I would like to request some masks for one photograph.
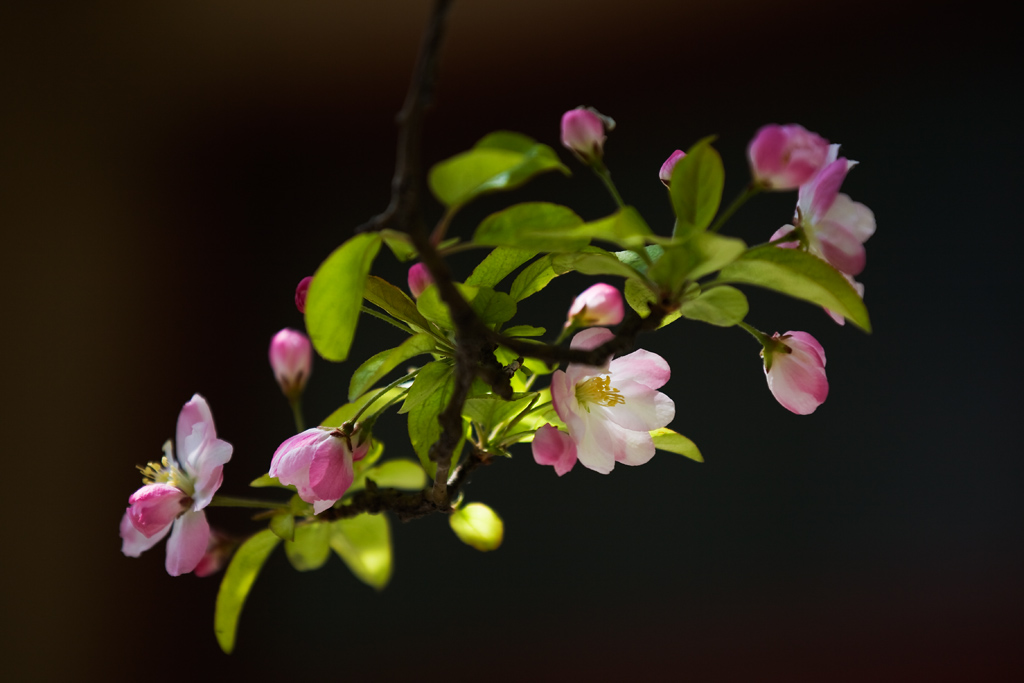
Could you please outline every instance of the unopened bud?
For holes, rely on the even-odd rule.
[[[603,144],[606,139],[605,132],[606,126],[609,131],[614,128],[614,121],[591,108],[580,107],[569,111],[564,114],[561,121],[561,141],[564,146],[577,154],[584,163],[590,163],[603,157]]]
[[[414,298],[418,298],[426,288],[433,284],[433,280],[426,266],[422,263],[416,263],[408,270],[408,287]]]
[[[312,276],[307,276],[298,283],[295,293],[295,303],[298,309],[301,313],[305,313],[305,304],[308,290],[312,280]]]
[[[293,400],[301,394],[311,373],[312,359],[312,348],[309,338],[301,332],[285,327],[272,338],[269,350],[269,359],[276,378],[285,396]]]
[[[666,187],[670,187],[672,173],[677,162],[687,155],[681,150],[675,150],[662,165],[659,173],[659,177],[661,181]]]
[[[584,327],[598,325],[615,325],[621,322],[624,316],[624,309],[622,296],[618,289],[608,284],[599,283],[592,286],[577,296],[569,310],[565,326]]]

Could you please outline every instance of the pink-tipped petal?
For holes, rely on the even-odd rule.
[[[182,512],[188,504],[187,496],[177,488],[168,484],[159,483],[145,485],[130,496],[128,514],[132,523],[139,532],[150,538],[164,531]]]
[[[853,166],[844,158],[840,158],[826,166],[806,185],[800,188],[800,192],[798,196],[798,204],[805,219],[813,223],[825,216],[838,196],[840,188],[849,170]]]
[[[825,164],[829,151],[826,140],[796,124],[783,126],[772,124],[763,127],[757,132],[748,147],[748,156],[752,174],[756,182],[767,190],[788,190],[795,189],[810,180]]]
[[[794,226],[787,224],[778,229],[771,237],[769,241],[774,242],[790,234],[795,230]],[[793,241],[781,242],[775,245],[780,248],[798,248],[800,244],[799,240],[794,239]]]
[[[817,225],[816,237],[822,258],[842,273],[854,276],[862,272],[866,263],[866,251],[862,243],[844,227],[827,220]]]
[[[136,528],[130,517],[130,509],[128,509],[122,517],[119,530],[122,541],[122,553],[129,557],[139,557],[141,553],[153,547],[169,533],[171,529],[170,523],[152,536],[147,537]]]
[[[576,350],[591,350],[601,345],[614,337],[614,333],[606,328],[598,327],[582,330],[574,336],[570,344],[570,348]]]
[[[332,504],[343,496],[354,480],[354,473],[352,456],[343,438],[333,436],[322,442],[316,451],[309,468],[310,485],[319,500],[330,500]]]
[[[177,425],[175,445],[178,462],[187,462],[189,455],[198,450],[205,440],[217,438],[211,411],[204,397],[196,393],[190,401],[185,404],[179,414]]]
[[[204,508],[210,503],[223,480],[223,467],[231,458],[233,451],[233,446],[227,442],[219,439],[213,439],[197,452],[192,454],[189,464],[189,468],[195,477],[195,490],[193,496],[193,505],[192,509],[197,511]]]
[[[670,379],[671,373],[670,367],[666,360],[659,355],[642,349],[640,349],[624,356],[613,360],[609,365],[609,369],[615,378],[615,387],[621,381],[635,381],[651,389],[657,389],[661,387]]]
[[[583,429],[570,434],[577,446],[577,459],[587,468],[602,474],[609,474],[614,467],[616,452],[620,450],[618,441],[615,437],[616,429],[612,429],[603,419],[590,419],[584,421]]]
[[[546,424],[536,432],[532,445],[534,459],[539,464],[553,466],[557,475],[562,476],[571,470],[577,462],[576,446],[571,437],[550,424]]]
[[[648,432],[640,431],[630,431],[622,430],[619,445],[614,457],[616,461],[629,466],[637,466],[647,463],[654,455],[656,450],[651,436]]]
[[[204,511],[194,512],[190,511],[181,516],[174,524],[167,546],[167,553],[165,567],[170,576],[177,576],[193,571],[202,559],[207,549],[210,536],[210,530]]]
[[[309,287],[312,281],[312,276],[307,276],[300,281],[297,286],[295,292],[295,304],[300,313],[305,313],[305,305]]]
[[[614,386],[625,400],[624,404],[609,406],[590,406],[591,414],[597,413],[610,422],[628,430],[647,432],[667,426],[675,416],[675,406],[671,398],[639,382],[621,379],[614,375]]]
[[[429,286],[433,284],[433,279],[426,267],[423,263],[416,263],[408,269],[407,280],[408,287],[414,298],[418,298]]]
[[[765,370],[768,385],[773,395],[783,407],[797,414],[804,415],[812,413],[826,400],[828,393],[828,385],[825,369],[826,360],[824,350],[814,337],[805,332],[791,331],[782,336],[777,334],[772,337],[780,341],[790,348],[790,353],[776,352],[772,354],[771,370]]]
[[[675,150],[666,160],[661,167],[659,173],[659,178],[666,187],[670,186],[672,174],[677,163],[687,155],[681,150]]]
[[[615,325],[621,322],[624,316],[624,310],[623,297],[617,288],[604,283],[599,283],[592,286],[577,296],[569,310],[565,326],[576,323],[577,326]]]
[[[874,233],[876,229],[876,222],[873,212],[866,205],[851,200],[849,196],[840,192],[825,218],[827,220],[843,226],[847,230],[861,243],[866,242]]]

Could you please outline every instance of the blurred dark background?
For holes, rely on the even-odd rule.
[[[222,492],[242,495],[293,427],[265,359],[268,340],[280,327],[303,324],[292,302],[294,285],[388,200],[395,141],[394,115],[401,104],[429,3],[420,1],[8,3],[0,11],[0,219],[5,300],[3,663],[12,680],[203,680],[216,676],[367,680],[691,678],[697,680],[1008,680],[1024,674],[1021,415],[1019,334],[1020,168],[1019,45],[1013,22],[980,3],[754,1],[456,1],[424,154],[431,163],[463,150],[492,129],[516,129],[558,148],[558,117],[568,108],[587,103],[618,119],[606,157],[623,194],[661,233],[671,230],[671,212],[656,172],[669,153],[714,132],[727,169],[727,200],[746,183],[745,145],[760,124],[798,122],[843,145],[846,156],[861,161],[843,189],[875,211],[878,224],[863,277],[875,334],[838,327],[814,307],[751,290],[751,322],[765,330],[811,330],[828,352],[831,396],[811,418],[790,415],[766,388],[756,345],[741,331],[680,322],[643,342],[673,363],[674,427],[697,441],[706,456],[703,466],[664,452],[643,468],[618,468],[606,478],[579,467],[564,479],[534,464],[527,448],[476,475],[467,493],[503,514],[507,539],[499,551],[482,555],[458,543],[441,516],[393,526],[396,564],[392,584],[380,595],[356,581],[337,558],[315,574],[296,574],[278,550],[260,577],[243,616],[235,655],[220,654],[211,627],[218,578],[167,577],[162,545],[135,561],[121,556],[117,525],[142,463],[158,457],[182,404],[197,390],[209,398],[221,436],[236,446]],[[614,208],[598,183],[565,154],[576,175],[549,177],[466,210],[454,230],[467,235],[481,217],[513,201],[550,198],[595,219]],[[308,415],[320,419],[340,404],[355,364],[396,339],[384,325],[364,318],[349,364],[317,363],[307,397]],[[759,243],[790,218],[795,194],[764,197],[741,210],[728,232]],[[519,320],[556,327],[587,277],[565,276],[523,309]],[[213,523],[245,530],[245,515],[216,510]],[[383,252],[374,272],[403,279],[404,269]],[[398,435],[388,441],[390,455],[406,455]],[[464,276],[479,254],[453,261]]]

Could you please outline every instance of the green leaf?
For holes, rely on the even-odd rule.
[[[503,335],[510,337],[538,337],[543,335],[546,333],[546,329],[541,327],[536,327],[528,325],[516,325],[503,330]]]
[[[534,257],[536,252],[508,246],[502,246],[494,249],[474,270],[470,276],[465,282],[466,285],[492,288],[514,270]]]
[[[463,415],[474,421],[483,428],[486,433],[490,433],[497,425],[516,416],[540,395],[536,392],[516,395],[507,401],[493,394],[467,399],[464,405]]]
[[[238,548],[223,577],[216,600],[214,627],[216,637],[221,648],[226,654],[230,654],[234,648],[239,617],[250,590],[267,558],[281,540],[269,529],[264,529],[248,539]]]
[[[562,273],[555,271],[552,265],[553,255],[548,254],[533,262],[519,273],[511,285],[510,294],[516,302],[520,301],[542,290],[549,282]]]
[[[720,204],[724,183],[724,168],[719,153],[709,145],[715,137],[708,137],[697,142],[675,166],[672,173],[670,188],[670,195],[674,211],[677,219],[675,233],[675,237],[686,237],[705,230],[712,222]]]
[[[679,312],[684,317],[718,326],[727,327],[735,325],[745,318],[749,310],[747,299],[741,291],[729,286],[721,286],[713,288],[701,293],[697,298],[687,301],[681,305]]]
[[[286,541],[293,541],[295,530],[295,519],[293,515],[290,511],[277,513],[270,519],[269,526],[270,530],[278,537]]]
[[[653,234],[650,228],[636,209],[630,205],[620,209],[613,214],[601,219],[583,224],[566,232],[566,236],[578,236],[610,242],[629,249],[640,249],[644,247],[647,237]]]
[[[483,323],[491,325],[502,323],[512,318],[517,310],[516,303],[510,295],[496,291],[488,287],[476,287],[455,283],[463,297],[471,306]],[[437,287],[432,285],[423,291],[417,301],[417,307],[422,315],[444,329],[450,330],[454,328],[447,305],[441,300]]]
[[[650,432],[656,449],[670,452],[682,455],[698,462],[705,462],[697,446],[688,438],[668,428],[662,428]]]
[[[530,202],[517,204],[488,216],[477,227],[473,241],[479,244],[498,246],[508,246],[540,252],[561,251],[575,251],[588,244],[588,238],[571,234],[573,229],[583,224],[582,219],[568,207],[546,202]]]
[[[460,541],[480,551],[489,551],[497,549],[501,545],[503,538],[503,521],[491,508],[481,503],[471,503],[452,513],[449,517],[450,526]]]
[[[627,279],[625,285],[625,297],[627,302],[641,317],[646,318],[650,313],[649,304],[657,300],[657,295],[644,283],[635,279]],[[662,328],[680,318],[681,314],[678,309],[666,314],[659,325],[658,329]]]
[[[367,278],[363,295],[366,300],[377,306],[397,319],[410,323],[424,330],[431,330],[430,325],[418,311],[414,302],[400,289],[379,277],[371,275]]]
[[[331,528],[328,523],[314,522],[297,526],[294,533],[294,541],[287,541],[284,546],[288,558],[294,568],[299,571],[310,571],[318,569],[327,561],[330,553],[330,547],[328,543],[331,535]]]
[[[365,477],[373,481],[380,487],[408,490],[419,490],[425,487],[428,480],[423,468],[417,463],[407,459],[399,459],[388,461],[365,473]]]
[[[742,257],[723,268],[717,281],[757,285],[820,305],[844,316],[865,331],[870,333],[871,327],[868,312],[861,298],[844,276],[820,258],[802,251],[771,246],[764,246],[750,249]]]
[[[646,261],[641,258],[636,251],[630,250],[614,252],[614,254],[620,261],[641,273],[646,273],[649,267]],[[659,245],[650,245],[644,248],[652,264],[657,261],[662,255],[664,251],[663,247]]]
[[[439,415],[447,405],[454,390],[454,375],[450,370],[445,376],[443,381],[420,402],[408,411],[408,429],[410,440],[423,468],[432,480],[436,474],[437,466],[435,462],[431,461],[429,455],[430,447],[437,441],[441,434],[441,426],[438,420]]]
[[[384,243],[390,248],[396,259],[402,262],[408,261],[414,259],[419,254],[413,245],[409,236],[405,233],[388,229],[380,231]]]
[[[408,338],[398,347],[380,352],[363,363],[355,372],[351,378],[348,397],[351,402],[364,393],[401,364],[419,355],[432,352],[436,347],[435,340],[428,334],[419,334]]]
[[[330,546],[341,558],[359,580],[378,590],[383,589],[389,581],[392,571],[392,551],[389,526],[386,516],[382,514],[374,515],[364,513],[352,518],[339,520],[331,523]]]
[[[429,172],[428,181],[431,190],[442,204],[448,207],[458,207],[487,192],[513,189],[522,185],[536,175],[555,169],[569,176],[569,170],[562,164],[554,150],[521,134],[506,132],[497,132],[484,137],[470,150],[436,164]]]
[[[665,247],[662,255],[650,270],[649,276],[666,291],[677,297],[681,294],[687,281],[694,280],[722,268],[742,255],[746,249],[745,243],[741,240],[712,233],[700,233],[683,243]]]
[[[256,488],[273,487],[294,490],[294,487],[282,484],[276,477],[272,477],[268,474],[265,474],[252,481],[249,485]]]
[[[405,390],[399,386],[389,390],[378,397],[376,392],[368,392],[350,403],[345,404],[337,409],[321,422],[319,426],[330,427],[340,427],[345,421],[350,421],[363,406],[371,401],[374,403],[366,410],[371,414],[376,410],[378,410]]]
[[[308,290],[305,314],[306,327],[314,347],[326,359],[340,362],[347,358],[354,336],[361,308],[361,293],[373,262],[380,248],[381,236],[375,233],[363,233],[349,239],[331,254],[317,270]]]
[[[433,361],[423,366],[416,377],[402,406],[398,412],[402,414],[407,413],[434,393],[443,383],[451,378],[454,368],[450,361]]]
[[[573,270],[589,275],[611,275],[634,279],[638,274],[634,269],[622,262],[612,254],[608,253],[577,252],[575,253],[563,253],[553,255],[552,264],[553,270],[564,273]]]

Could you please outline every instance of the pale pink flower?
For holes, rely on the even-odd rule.
[[[671,182],[672,173],[677,163],[687,155],[681,150],[675,150],[662,165],[659,173],[659,177],[662,183],[667,187],[669,187]]]
[[[810,180],[825,164],[828,152],[828,141],[796,124],[784,125],[771,124],[763,127],[756,133],[748,148],[748,155],[754,181],[764,189],[775,190],[788,190],[795,189]]]
[[[586,163],[599,159],[603,156],[603,144],[606,139],[605,132],[605,125],[609,124],[609,130],[614,127],[614,123],[591,108],[580,107],[566,112],[563,116],[561,122],[561,141],[564,146],[574,152]]]
[[[312,276],[307,276],[298,283],[295,293],[295,302],[296,306],[301,313],[305,313],[305,304],[309,287],[312,281]]]
[[[557,414],[566,425],[570,442],[548,430],[537,431],[541,442],[534,441],[534,457],[539,462],[549,462],[564,472],[571,468],[573,455],[586,467],[600,473],[609,473],[617,461],[631,466],[646,463],[656,452],[649,431],[667,426],[675,414],[674,401],[657,390],[671,377],[668,363],[658,355],[641,349],[622,357],[611,360],[603,368],[571,363],[564,371],[555,371],[551,383],[552,401]],[[605,328],[592,328],[581,332],[574,337],[570,347],[577,349],[593,349],[612,338],[613,334]]]
[[[826,360],[824,350],[814,337],[803,331],[790,331],[782,335],[775,333],[771,339],[776,343],[762,351],[765,373],[770,391],[782,406],[794,413],[801,415],[811,414],[826,400],[829,388],[825,370]]]
[[[204,398],[196,393],[179,414],[175,443],[177,458],[169,440],[164,446],[165,455],[160,463],[151,463],[143,470],[145,485],[129,498],[129,506],[121,520],[120,533],[123,542],[122,551],[126,556],[135,557],[152,547],[170,532],[165,567],[172,576],[190,572],[198,565],[207,548],[210,533],[204,510],[222,483],[222,466],[231,459],[232,449],[230,444],[217,438],[211,412]]]
[[[565,328],[573,325],[580,327],[616,325],[622,321],[624,316],[624,308],[622,296],[618,289],[608,284],[599,283],[590,287],[576,297],[568,312]]]
[[[321,427],[313,427],[284,441],[273,454],[269,474],[284,484],[295,486],[299,496],[302,500],[313,505],[315,515],[327,509],[343,496],[354,480],[353,462],[362,459],[368,451],[369,440],[350,449],[350,442],[354,437],[345,437],[340,430]]]
[[[429,271],[423,263],[417,263],[409,268],[407,279],[409,289],[414,298],[419,298],[423,291],[433,284],[433,279]]]
[[[569,435],[561,431],[549,423],[539,428],[535,434],[532,444],[532,450],[535,461],[542,465],[552,465],[557,475],[561,477],[572,469],[577,461],[577,451],[576,444]]]
[[[312,359],[312,344],[305,334],[285,327],[272,337],[268,353],[270,364],[283,393],[290,399],[294,399],[301,394],[311,373]]]

